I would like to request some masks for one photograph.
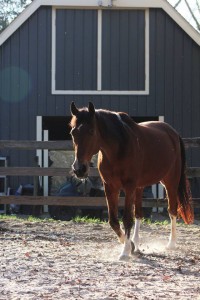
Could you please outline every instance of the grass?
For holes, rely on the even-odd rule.
[[[26,215],[20,216],[22,215],[8,215],[0,214],[0,221],[3,220],[14,220],[34,222],[46,222],[44,221],[53,222],[63,222],[65,221],[55,220],[51,218],[40,218],[29,215],[25,216]],[[108,223],[104,221],[97,218],[91,218],[87,216],[77,216],[72,219],[72,221],[76,223],[88,223],[97,224]]]
[[[0,220],[8,220],[6,219],[15,220],[19,218],[15,215],[8,215],[0,214]]]
[[[0,215],[0,221],[3,220],[13,220],[33,222],[63,222],[65,221],[55,220],[51,218],[40,218],[29,215],[30,216],[10,215],[2,215],[4,214]],[[72,219],[73,222],[78,223],[97,224],[104,224],[108,223],[108,221],[97,219],[99,218],[93,218],[86,216],[77,216]],[[169,219],[165,220],[154,220],[142,218],[142,224],[153,225],[151,224],[158,225],[163,225],[165,226],[170,224],[170,220]],[[122,224],[122,220],[120,218],[120,224]]]
[[[56,222],[56,221],[50,218],[45,218],[47,219],[42,218],[38,218],[30,215],[8,215],[0,214],[0,221],[3,220],[17,220],[21,221],[38,222],[43,222],[48,221],[48,222],[52,221]]]
[[[154,220],[154,221],[150,219],[144,219],[143,217],[142,222],[142,224],[146,224],[151,225],[151,224],[158,225],[165,225],[165,226],[170,224],[170,220],[169,219],[167,220]]]
[[[98,224],[107,223],[107,221],[104,221],[97,218],[91,218],[87,216],[77,216],[72,219],[75,223],[87,223]]]

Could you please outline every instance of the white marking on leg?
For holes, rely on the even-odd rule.
[[[125,240],[125,234],[123,230],[121,228],[121,236],[118,238],[120,243],[124,244]]]
[[[176,235],[176,216],[174,216],[170,215],[171,223],[171,231],[169,239],[169,241],[166,248],[170,250],[175,249],[176,245],[177,236]]]
[[[125,235],[125,240],[123,249],[121,254],[119,258],[121,260],[125,260],[129,258],[131,251],[131,242],[130,238],[127,237],[127,235]]]
[[[140,219],[135,219],[135,224],[134,231],[133,235],[132,240],[135,246],[135,251],[138,251],[139,249],[139,237],[140,223],[141,223]]]

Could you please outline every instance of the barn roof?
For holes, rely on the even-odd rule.
[[[165,0],[86,0],[72,0],[74,1],[68,0],[34,0],[2,33],[1,32],[0,39],[0,46],[29,18],[40,6],[50,6],[59,7],[61,6],[66,7],[89,8],[96,8],[100,7],[105,8],[150,8],[160,8],[164,10],[186,33],[200,46],[200,35],[180,14]]]

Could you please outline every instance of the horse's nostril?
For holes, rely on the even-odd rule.
[[[82,165],[81,167],[81,171],[83,174],[86,173],[87,169],[85,165]]]
[[[73,165],[72,168],[72,169],[75,175],[80,178],[84,178],[87,177],[87,165],[83,164],[81,164],[80,163],[79,168],[76,169]]]

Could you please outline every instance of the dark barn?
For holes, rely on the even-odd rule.
[[[88,101],[93,101],[96,107],[126,112],[137,121],[150,120],[163,120],[169,123],[179,132],[182,137],[193,137],[200,136],[200,35],[164,0],[154,0],[150,1],[140,0],[73,0],[35,0],[22,13],[0,36],[0,140],[42,140],[44,130],[48,132],[48,140],[64,140],[70,138],[67,125],[70,119],[69,105],[74,100],[79,107],[88,105]],[[9,158],[9,166],[35,166],[34,158],[37,153],[40,157],[40,164],[43,165],[41,152],[29,151],[1,151],[0,156]],[[200,166],[199,149],[194,149],[187,152],[189,166]],[[10,179],[9,185],[15,187],[20,183]],[[23,180],[29,182],[28,177]]]

